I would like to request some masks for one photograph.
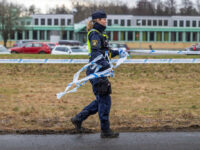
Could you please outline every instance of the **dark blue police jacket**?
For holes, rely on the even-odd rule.
[[[101,38],[105,38],[102,35],[95,31],[94,31],[89,34],[89,39],[91,47],[91,53],[90,62],[98,56],[102,54],[104,57],[105,55],[105,50],[102,50],[102,48],[104,44],[103,42],[102,44],[103,39]],[[103,58],[96,62],[99,65],[103,67],[98,71],[103,71],[109,68],[110,66],[110,65],[107,59],[103,57]],[[95,29],[99,31],[101,33],[103,33],[106,27],[105,27],[98,23],[95,23],[93,29]],[[111,54],[111,57],[116,57],[114,56],[119,55],[119,52],[118,51],[110,50]],[[91,67],[88,67],[86,74],[88,75],[92,73],[94,73],[95,69],[91,69]]]

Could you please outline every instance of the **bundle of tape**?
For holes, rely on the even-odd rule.
[[[113,69],[117,68],[118,66],[124,62],[127,58],[129,56],[127,52],[123,52],[125,53],[124,57],[122,57],[117,61],[115,66],[113,65],[108,56],[108,54],[106,51],[105,57],[107,58],[111,67],[106,70],[99,72],[98,71],[100,70],[101,66],[96,64],[95,62],[96,62],[104,57],[103,55],[101,55],[97,56],[94,60],[87,64],[83,67],[76,73],[74,74],[73,81],[70,83],[69,83],[67,87],[66,87],[64,92],[57,93],[57,99],[59,99],[63,96],[68,93],[72,93],[77,91],[78,88],[85,84],[88,80],[96,78],[105,77],[109,77],[107,76],[114,77],[114,73]],[[90,65],[96,71],[88,76],[79,80],[79,76],[81,72],[88,68]],[[73,85],[77,86],[71,90],[70,89]]]

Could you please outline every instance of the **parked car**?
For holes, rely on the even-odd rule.
[[[47,42],[43,42],[48,45],[51,50],[53,50],[55,46],[59,45],[57,44],[59,43]]]
[[[32,43],[28,43],[26,44],[22,47],[15,47],[10,49],[11,51],[11,53],[18,53],[33,54],[50,54],[51,52],[51,50],[47,44],[40,42],[34,42]]]
[[[72,47],[63,45],[59,45],[57,46],[53,49],[51,54],[60,55],[88,55],[88,50],[83,48],[83,47],[78,46],[74,46]]]
[[[128,44],[120,43],[114,43],[110,42],[109,45],[109,47],[113,50],[119,50],[120,48],[125,49],[128,53],[129,49],[130,48],[126,45]]]
[[[200,44],[194,44],[196,45],[192,45],[192,46],[185,49],[187,51],[200,51]]]
[[[0,45],[0,54],[10,54],[10,51],[4,47],[5,46]]]
[[[13,47],[23,47],[24,45],[25,44],[31,42],[38,42],[35,40],[17,40],[15,44],[14,43]]]
[[[81,44],[81,42],[80,41],[72,40],[60,40],[58,43],[58,45],[62,45],[75,46],[80,46]]]

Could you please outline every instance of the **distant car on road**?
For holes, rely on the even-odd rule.
[[[53,50],[55,46],[59,45],[57,44],[59,43],[47,42],[43,42],[46,44],[50,47],[51,50]]]
[[[60,40],[59,42],[58,40],[58,45],[62,45],[75,46],[80,46],[81,44],[81,42],[80,41],[72,40]]]
[[[128,48],[127,44],[121,43],[114,43],[110,42],[109,45],[109,47],[113,50],[125,49],[128,53],[129,50],[129,46]]]
[[[14,43],[13,47],[20,47],[24,46],[24,44],[31,42],[37,42],[37,40],[17,40],[15,44]]]
[[[26,44],[22,47],[15,47],[10,49],[11,53],[18,53],[33,54],[50,54],[51,52],[51,50],[47,44],[40,42],[36,42],[31,43],[28,43]]]
[[[60,55],[88,55],[88,50],[82,47],[78,46],[74,46],[72,47],[63,45],[59,45],[57,46],[53,49],[51,54]]]
[[[187,51],[200,51],[200,44],[196,44],[192,45],[192,46],[185,49]]]
[[[0,54],[10,54],[10,51],[4,47],[5,46],[0,45]]]

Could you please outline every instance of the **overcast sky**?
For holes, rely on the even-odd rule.
[[[21,4],[26,5],[24,6],[28,7],[33,4],[38,8],[40,8],[42,12],[43,13],[44,13],[50,8],[56,7],[57,4],[59,6],[65,4],[68,8],[72,8],[72,6],[70,0],[7,0],[10,2]],[[120,0],[126,3],[128,3],[129,6],[133,6],[138,1],[136,0]],[[102,1],[106,2],[107,1],[115,1],[113,0],[99,0],[99,1],[103,2]],[[181,1],[182,0],[177,0],[177,4],[179,5]],[[190,0],[195,3],[197,1],[195,0]]]

